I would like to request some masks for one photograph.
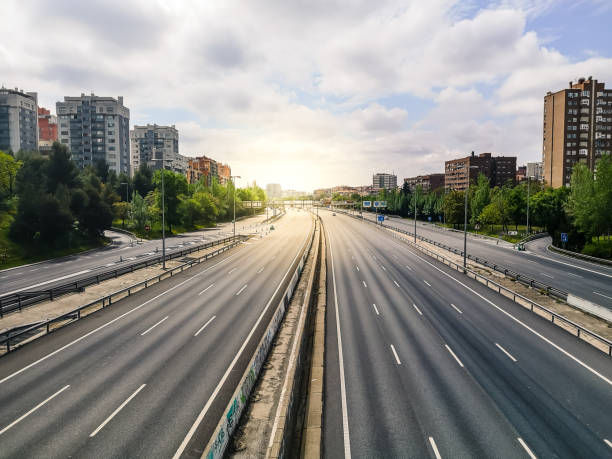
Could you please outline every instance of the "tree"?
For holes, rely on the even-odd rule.
[[[501,217],[498,206],[494,203],[491,203],[483,208],[478,218],[478,222],[483,225],[491,225],[497,224],[501,222]]]
[[[71,159],[67,146],[58,142],[54,142],[51,151],[46,169],[47,181],[47,192],[54,193],[59,184],[63,184],[70,188],[75,188],[78,184],[78,171],[74,163]]]
[[[78,220],[80,230],[91,238],[96,238],[101,236],[103,231],[111,227],[113,218],[113,212],[111,206],[102,198],[102,185],[98,177],[93,174],[85,176],[83,183],[83,191],[87,196],[85,204],[80,207],[80,212],[75,214]]]
[[[452,190],[444,196],[444,209],[446,216],[446,221],[455,225],[463,222],[464,218],[464,192]]]
[[[125,227],[125,220],[129,217],[129,213],[130,203],[122,201],[120,202],[116,202],[112,205],[114,213],[115,218],[122,220],[122,227]]]
[[[470,189],[471,193],[470,199],[471,221],[472,223],[476,223],[481,212],[491,201],[491,192],[489,179],[484,174],[480,173],[478,177],[476,186]]]
[[[155,187],[153,183],[153,172],[146,164],[142,164],[139,168],[135,173],[133,179],[133,186],[135,190],[139,193],[141,197],[145,197],[149,192],[154,190]]]
[[[579,163],[574,166],[571,179],[571,186],[566,207],[567,212],[573,219],[574,223],[579,230],[587,235],[591,236],[597,234],[597,226],[598,218],[596,206],[595,181],[592,173],[585,164]]]
[[[137,230],[141,232],[144,230],[146,224],[149,219],[149,208],[144,198],[139,195],[141,194],[134,192],[132,196],[131,209],[131,217]]]
[[[0,198],[13,196],[14,192],[15,184],[17,173],[23,163],[17,160],[12,156],[0,151]]]
[[[169,228],[170,232],[172,231],[172,225],[176,225],[180,221],[179,206],[182,199],[187,192],[187,184],[185,176],[181,174],[166,170],[156,170],[154,176],[153,181],[156,187],[160,192],[158,195],[158,205],[161,210],[161,192],[162,172],[164,175],[164,190],[165,212],[165,221]]]
[[[204,213],[202,207],[200,203],[197,199],[192,198],[188,198],[181,201],[179,207],[179,212],[182,223],[184,227],[189,228],[193,228],[197,222],[199,222],[204,218]]]
[[[526,205],[527,199],[526,186],[520,185],[510,189],[507,198],[508,215],[511,221],[515,224],[515,228],[518,229],[518,225],[526,221]]]

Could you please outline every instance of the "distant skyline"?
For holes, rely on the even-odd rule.
[[[189,156],[206,155],[231,165],[232,173],[242,176],[241,182],[280,183],[283,189],[309,190],[340,185],[364,185],[370,183],[374,172],[394,172],[400,184],[404,177],[444,171],[444,160],[466,155],[471,151],[518,156],[518,164],[541,160],[543,99],[546,92],[565,89],[569,81],[590,75],[612,87],[612,2],[608,0],[449,0],[411,1],[267,0],[209,2],[160,0],[134,1],[80,1],[4,0],[3,5],[3,38],[0,48],[1,85],[39,92],[39,104],[55,111],[55,103],[65,96],[92,92],[105,96],[122,96],[131,113],[130,124],[175,124],[180,134],[180,153]]]

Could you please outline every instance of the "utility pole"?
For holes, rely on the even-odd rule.
[[[526,231],[527,237],[529,234],[529,210],[530,190],[530,176],[527,176],[528,183],[527,198],[527,216],[526,227]]]
[[[465,194],[464,216],[464,239],[463,260],[463,265],[465,271],[466,265],[466,256],[467,234],[467,204],[468,200],[469,184],[469,180],[468,182],[468,186],[464,192]]]
[[[416,186],[415,184],[414,195],[414,241],[416,244],[417,240],[417,220],[416,222],[417,216],[417,202],[416,197],[417,191]]]
[[[236,190],[235,179],[237,178],[241,178],[241,176],[230,176],[230,179],[233,179],[233,235],[235,238],[236,232],[236,216],[235,212],[236,196]]]

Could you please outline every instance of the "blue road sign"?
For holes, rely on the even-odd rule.
[[[568,233],[561,233],[561,241],[563,242],[567,242],[568,240]]]
[[[428,216],[428,221],[431,222],[432,221],[432,217],[430,216]]]
[[[384,215],[378,215],[378,220],[379,222],[383,222],[384,220]]]
[[[362,203],[362,207],[366,208],[367,207],[371,207],[372,203],[371,201],[363,201]]]
[[[387,202],[385,201],[374,201],[374,207],[383,207],[383,208],[387,206]]]

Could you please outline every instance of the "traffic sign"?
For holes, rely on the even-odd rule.
[[[561,233],[561,241],[563,242],[567,242],[568,240],[568,233]]]
[[[383,222],[384,220],[384,215],[380,214],[382,215],[378,215],[378,217],[377,217],[379,222]]]
[[[145,228],[146,231],[150,231],[150,226],[148,225],[146,225]]]
[[[371,201],[363,201],[362,203],[362,207],[371,207],[372,203]]]
[[[377,207],[386,208],[387,206],[387,202],[385,201],[374,201],[374,207],[379,208]]]

